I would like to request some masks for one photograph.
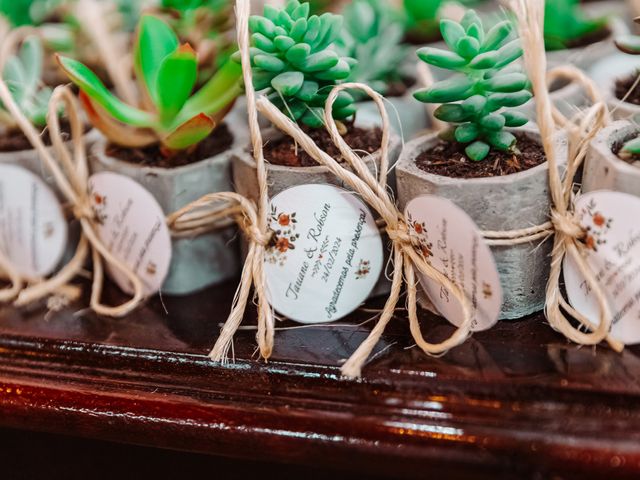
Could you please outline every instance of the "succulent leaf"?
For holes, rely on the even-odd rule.
[[[256,90],[266,90],[267,97],[280,109],[291,118],[313,128],[322,126],[324,103],[332,87],[349,77],[354,62],[333,49],[333,44],[340,34],[342,26],[342,17],[327,13],[320,16],[310,15],[310,6],[306,3],[301,3],[297,0],[290,0],[282,10],[271,6],[265,7],[263,16],[252,16],[249,23],[253,47],[250,52],[253,71],[253,82]],[[351,107],[354,98],[341,96],[334,107],[334,118],[341,119],[353,115],[355,109]],[[233,60],[239,61],[236,55]],[[343,106],[340,102],[346,102]]]
[[[519,40],[511,38],[513,28],[509,21],[500,22],[486,32],[476,12],[469,10],[459,23],[448,20],[441,21],[441,29],[446,42],[453,51],[440,50],[428,47],[418,50],[417,55],[425,62],[457,73],[446,80],[435,83],[429,88],[417,91],[414,95],[421,102],[442,104],[435,111],[436,118],[452,124],[450,141],[466,144],[465,153],[471,160],[480,161],[486,158],[492,148],[499,150],[511,150],[515,145],[516,137],[504,129],[508,127],[518,127],[527,123],[528,119],[523,114],[506,109],[522,105],[532,98],[527,77],[514,63],[523,53]]]

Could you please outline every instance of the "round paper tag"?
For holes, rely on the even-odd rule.
[[[25,169],[17,166],[2,164],[0,168],[0,248],[16,268],[20,274],[29,277],[43,277],[52,273],[61,261],[67,244],[68,226],[58,200],[55,195],[42,179]]]
[[[150,295],[160,290],[168,272],[171,259],[171,236],[165,221],[164,213],[153,196],[139,184],[128,177],[110,172],[101,172],[91,176],[89,180],[89,188],[97,225],[98,235],[109,251],[117,258],[131,268],[143,282],[145,295]],[[133,293],[131,284],[121,271],[107,263],[107,272],[121,289],[129,294]]]
[[[446,199],[430,195],[425,195],[416,198],[409,202],[405,210],[410,233],[419,243],[419,248],[422,254],[433,267],[448,277],[466,293],[472,305],[472,331],[487,330],[497,322],[502,304],[502,293],[499,276],[491,250],[484,241],[476,225],[467,214],[452,202]],[[437,310],[449,321],[458,327],[462,321],[462,307],[450,291],[438,283],[420,274],[420,284]]]
[[[587,234],[584,241],[586,248],[586,260],[592,269],[609,302],[612,319],[611,337],[628,344],[640,343],[640,198],[625,193],[606,191],[597,191],[582,195],[575,201],[575,209],[580,223],[586,230]],[[599,324],[599,309],[595,296],[579,271],[573,259],[566,255],[563,265],[563,273],[569,301],[574,308],[595,324]]]
[[[375,285],[382,269],[383,255],[381,238],[374,219],[366,205],[353,193],[331,185],[309,185],[291,187],[275,196],[271,201],[270,226],[275,234],[266,252],[265,265],[267,288],[270,302],[277,311],[291,319],[303,323],[323,323],[340,319],[354,310],[368,297]]]

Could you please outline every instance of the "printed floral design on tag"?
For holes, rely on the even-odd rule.
[[[279,212],[272,204],[270,218],[270,228],[273,233],[271,240],[266,250],[265,261],[272,264],[277,264],[280,266],[284,266],[287,260],[287,253],[291,250],[295,250],[295,242],[300,238],[300,234],[296,232],[297,221],[295,212],[290,213],[286,212]]]
[[[369,261],[366,261],[361,259],[359,263],[358,269],[356,272],[356,279],[363,279],[369,274],[371,269],[371,265]]]
[[[419,222],[413,218],[410,212],[408,212],[407,218],[409,229],[409,233],[412,238],[416,239],[416,243],[415,246],[418,252],[429,262],[429,258],[433,256],[433,243],[429,241],[428,231],[426,226],[426,222]]]
[[[107,197],[93,190],[95,189],[94,185],[90,183],[89,188],[89,192],[91,200],[92,209],[94,213],[94,221],[100,225],[103,225],[106,221],[108,217],[106,213],[107,205]]]
[[[611,228],[613,220],[604,216],[601,212],[597,210],[595,199],[592,198],[586,206],[582,208],[579,214],[585,231],[585,236],[582,240],[587,249],[593,252],[597,252],[599,246],[603,245],[607,242],[606,235]]]

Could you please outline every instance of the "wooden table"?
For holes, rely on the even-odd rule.
[[[254,330],[245,329],[235,337],[235,362],[225,367],[212,363],[206,356],[227,313],[234,283],[188,297],[156,299],[125,319],[103,319],[73,306],[48,316],[42,307],[19,311],[8,306],[0,311],[0,426],[74,435],[82,437],[262,461],[327,467],[369,474],[422,478],[437,472],[441,478],[599,478],[640,478],[640,348],[630,348],[620,355],[605,348],[578,348],[567,343],[538,316],[516,322],[502,322],[490,331],[477,334],[442,358],[430,358],[414,347],[402,311],[392,323],[359,381],[341,379],[338,366],[368,334],[378,305],[374,304],[338,324],[306,327],[283,323],[277,332],[274,358],[267,363],[257,360]],[[421,324],[428,340],[448,336],[452,327],[425,313]],[[119,299],[114,291],[106,292],[113,302]]]

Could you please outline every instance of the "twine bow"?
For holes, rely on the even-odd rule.
[[[6,83],[0,77],[0,100],[38,153],[42,162],[51,173],[57,185],[65,198],[72,206],[72,212],[81,225],[82,233],[77,249],[71,261],[51,278],[36,282],[20,291],[15,302],[16,306],[22,306],[46,297],[59,290],[72,280],[83,267],[90,247],[93,261],[93,278],[90,305],[91,309],[101,315],[119,317],[126,315],[139,305],[143,299],[143,285],[137,275],[126,265],[111,254],[96,234],[92,208],[88,188],[88,170],[84,137],[84,129],[75,97],[67,87],[59,86],[53,91],[48,110],[47,123],[53,147],[55,158],[43,142],[39,133],[22,112],[14,100]],[[104,279],[103,259],[116,269],[122,272],[131,283],[134,291],[133,297],[124,303],[114,307],[103,305],[100,301]],[[58,115],[61,104],[65,109],[70,121],[73,158],[66,146],[60,130]],[[6,40],[0,55],[0,73],[8,54],[28,31],[19,29],[11,33]],[[14,288],[21,282],[13,278]]]
[[[555,232],[552,254],[550,275],[546,290],[545,312],[550,326],[578,344],[596,345],[605,339],[614,350],[621,351],[624,345],[609,336],[612,319],[606,295],[596,279],[594,273],[585,260],[584,232],[574,214],[572,202],[574,176],[585,158],[590,142],[596,134],[609,120],[607,106],[588,77],[573,67],[563,67],[550,72],[549,78],[564,77],[580,83],[595,102],[585,113],[571,120],[566,119],[552,104],[547,86],[547,69],[542,26],[544,21],[544,0],[514,0],[511,5],[517,18],[521,37],[523,41],[525,65],[535,93],[537,119],[546,156],[549,163],[549,183],[552,201],[551,219]],[[560,278],[565,255],[572,259],[594,294],[599,308],[599,325],[593,325],[585,316],[573,309],[563,297],[560,288]],[[569,143],[567,170],[562,180],[553,143],[553,136],[556,130],[556,122],[567,131]],[[589,333],[575,327],[564,314],[563,310],[577,320]]]

